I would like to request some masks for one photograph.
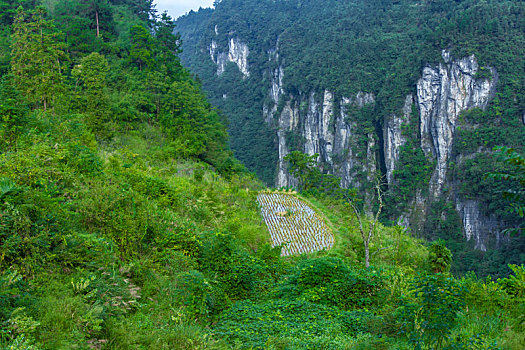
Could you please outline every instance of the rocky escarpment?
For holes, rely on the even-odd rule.
[[[297,181],[289,174],[284,158],[290,151],[287,135],[298,135],[301,141],[298,149],[309,155],[319,154],[319,161],[326,171],[340,177],[344,187],[359,186],[362,177],[360,174],[371,179],[376,168],[376,136],[370,133],[366,141],[366,149],[361,156],[357,156],[356,131],[357,124],[348,117],[348,107],[361,107],[375,102],[372,94],[359,93],[351,98],[344,97],[336,101],[333,92],[326,90],[320,96],[313,92],[306,96],[290,96],[283,109],[277,116],[279,153],[279,169],[277,179],[277,186],[295,186]],[[340,113],[334,113],[336,106]]]
[[[413,104],[419,113],[419,131],[421,140],[420,145],[427,158],[435,160],[436,165],[430,183],[430,192],[434,198],[439,196],[447,180],[448,163],[451,157],[452,149],[455,139],[455,132],[460,114],[464,111],[476,107],[484,109],[495,92],[497,77],[496,72],[491,69],[493,79],[476,79],[478,64],[474,56],[452,61],[449,52],[444,50],[442,55],[444,62],[436,66],[427,66],[423,68],[422,75],[416,86],[416,98],[411,94],[406,97],[404,107],[399,115],[395,114],[386,120],[384,130],[384,149],[386,173],[389,184],[393,182],[393,173],[399,160],[399,149],[405,143],[406,139],[402,132],[403,126],[410,122],[411,109]]]
[[[228,43],[228,52],[221,52],[216,41],[212,40],[208,48],[210,57],[217,66],[217,75],[221,75],[225,71],[227,63],[231,62],[235,63],[245,78],[250,76],[247,59],[249,54],[248,46],[239,39],[235,37],[230,37]],[[215,26],[215,32],[218,36],[218,30]]]
[[[353,108],[362,108],[366,105],[373,104],[375,99],[373,94],[360,92],[352,97],[342,97],[336,100],[334,93],[326,90],[321,93],[312,92],[302,95],[285,94],[283,87],[284,73],[284,68],[279,56],[279,43],[275,48],[268,51],[268,60],[276,64],[274,68],[268,72],[271,81],[269,90],[270,104],[263,106],[263,115],[267,123],[276,126],[278,143],[279,161],[276,181],[276,185],[280,187],[293,187],[297,185],[297,180],[289,173],[285,159],[292,147],[309,155],[319,154],[319,161],[326,171],[340,177],[344,187],[360,186],[360,175],[364,174],[366,178],[371,179],[376,170],[376,137],[373,133],[367,134],[366,149],[362,152],[366,155],[357,157],[356,132],[357,124],[351,120],[348,111]],[[290,135],[299,140],[298,144],[289,145]],[[278,105],[284,102],[284,107],[278,112]]]
[[[278,42],[276,48],[272,49],[268,51],[268,61],[277,63],[277,67],[273,69],[269,72],[271,83],[269,91],[269,96],[271,99],[271,105],[263,105],[263,115],[267,123],[271,125],[273,115],[276,113],[278,104],[281,98],[284,93],[283,86],[284,72],[284,68],[280,60],[279,53]]]
[[[448,162],[450,158],[454,141],[454,136],[458,118],[461,112],[474,107],[485,108],[491,96],[495,93],[496,79],[476,79],[476,74],[478,70],[478,64],[474,56],[467,57],[459,60],[452,61],[449,52],[444,50],[442,54],[445,63],[434,66],[428,66],[423,69],[422,77],[417,84],[417,102],[420,118],[421,147],[427,157],[434,157],[437,164],[430,183],[430,191],[434,197],[439,197],[447,178]]]
[[[403,128],[410,123],[410,117],[414,100],[413,94],[411,94],[406,97],[403,109],[401,114],[393,114],[386,120],[383,134],[385,166],[386,170],[386,179],[389,184],[393,184],[393,176],[396,166],[399,161],[400,147],[406,143],[406,137],[403,132]]]
[[[495,246],[499,246],[502,241],[508,238],[501,233],[501,224],[493,217],[488,217],[481,212],[478,201],[472,200],[465,200],[460,198],[456,198],[456,208],[461,218],[464,230],[465,237],[467,241],[473,240],[475,249],[483,251],[487,251],[488,242],[493,242]]]
[[[423,225],[418,220],[424,219],[432,201],[443,195],[452,200],[462,221],[466,239],[473,239],[477,249],[485,250],[489,238],[497,234],[498,226],[494,219],[485,217],[479,209],[479,203],[472,200],[464,200],[454,193],[443,193],[448,181],[447,175],[459,117],[462,112],[474,107],[485,108],[495,90],[496,72],[492,70],[493,79],[477,79],[478,64],[474,56],[452,61],[447,51],[443,51],[443,62],[437,66],[425,66],[415,89],[416,93],[406,96],[403,107],[398,114],[394,114],[385,120],[382,133],[383,143],[384,167],[388,184],[394,185],[394,173],[398,166],[401,147],[405,144],[407,136],[402,131],[419,112],[419,121],[412,121],[419,125],[420,146],[429,162],[435,165],[427,191],[418,190],[400,221],[407,225]],[[352,97],[346,97],[336,100],[333,93],[327,90],[321,93],[312,92],[301,96],[285,95],[282,86],[284,68],[280,64],[271,74],[271,87],[269,93],[274,105],[265,107],[263,113],[269,123],[276,119],[279,156],[277,186],[296,186],[296,181],[288,172],[284,158],[290,151],[287,134],[298,135],[301,141],[300,150],[310,155],[318,153],[320,165],[328,172],[339,176],[343,187],[359,186],[365,181],[371,181],[379,166],[376,146],[380,138],[372,131],[365,135],[365,149],[356,144],[356,139],[363,138],[363,131],[358,129],[357,123],[347,111],[376,103],[373,94],[361,92]],[[282,98],[287,101],[281,111],[277,114],[277,105]],[[428,193],[425,197],[421,192]]]
[[[420,193],[416,193],[407,212],[402,217],[402,222],[406,225],[416,225],[425,215],[431,202],[443,196],[454,202],[457,211],[461,219],[466,240],[474,240],[476,249],[486,250],[488,241],[495,236],[497,243],[502,239],[499,234],[500,228],[497,221],[482,214],[479,203],[472,199],[466,200],[457,194],[447,175],[449,170],[459,117],[462,112],[475,107],[484,109],[494,94],[497,81],[497,73],[491,68],[492,79],[481,79],[476,77],[479,67],[474,55],[457,60],[452,60],[448,51],[442,51],[443,63],[435,66],[427,66],[423,68],[421,77],[416,86],[417,95],[414,100],[413,95],[407,96],[401,117],[393,116],[385,123],[384,138],[385,165],[389,184],[394,182],[393,176],[399,157],[399,148],[406,141],[401,131],[404,125],[409,123],[411,100],[419,113],[420,146],[428,160],[432,160],[435,165],[429,184],[428,198],[424,198]],[[460,163],[463,157],[455,160]],[[448,184],[450,188],[444,191]]]

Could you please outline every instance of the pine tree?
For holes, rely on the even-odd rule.
[[[113,34],[115,24],[113,18],[112,12],[108,0],[82,0],[80,8],[81,15],[87,16],[90,20],[90,28],[94,29],[94,33],[97,38],[103,37],[108,35]]]
[[[16,147],[16,142],[24,127],[25,122],[24,115],[24,108],[23,101],[14,87],[12,83],[12,76],[6,74],[0,82],[0,153],[13,148]]]
[[[155,22],[155,36],[159,43],[161,48],[166,51],[174,55],[178,55],[181,51],[181,41],[180,34],[174,34],[175,28],[176,26],[172,18],[164,11],[159,19],[159,20]]]
[[[16,88],[25,95],[28,101],[36,107],[41,107],[46,111],[60,93],[64,89],[62,69],[63,63],[68,57],[64,51],[65,43],[59,40],[60,33],[55,31],[53,22],[45,19],[45,10],[41,7],[33,11],[25,12],[23,8],[19,6],[13,25],[11,52],[11,70],[14,76]]]
[[[139,25],[135,25],[131,27],[131,44],[130,57],[132,61],[138,63],[139,70],[143,70],[143,68],[152,68],[155,62],[153,58],[154,42],[152,37],[148,30],[144,27]]]

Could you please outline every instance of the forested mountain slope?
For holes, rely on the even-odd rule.
[[[421,237],[446,239],[458,258],[457,271],[475,270],[494,273],[506,262],[525,261],[523,239],[501,234],[504,229],[522,224],[524,219],[511,210],[500,192],[508,185],[485,177],[486,172],[506,170],[504,163],[493,155],[494,146],[510,146],[522,153],[525,136],[525,4],[521,1],[476,1],[470,0],[400,1],[288,1],[222,0],[213,10],[203,10],[178,18],[177,29],[183,39],[182,61],[200,78],[212,103],[227,113],[230,119],[231,146],[237,157],[267,183],[279,186],[297,186],[297,180],[291,176],[285,156],[294,150],[319,155],[318,162],[324,172],[340,176],[343,187],[358,187],[365,193],[377,175],[386,178],[388,193],[383,221],[400,221]]]
[[[72,349],[181,348],[189,344],[214,343],[205,339],[203,327],[173,320],[177,313],[171,306],[182,306],[178,276],[193,269],[195,249],[200,243],[200,236],[227,224],[235,228],[242,221],[245,240],[254,244],[264,241],[264,232],[256,211],[254,190],[261,187],[233,157],[227,143],[227,132],[217,111],[207,102],[198,85],[181,65],[178,58],[180,39],[173,34],[174,22],[166,15],[156,15],[151,1],[44,1],[6,1],[0,3],[0,273],[0,349]]]

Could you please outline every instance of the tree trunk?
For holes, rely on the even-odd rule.
[[[100,34],[99,27],[99,20],[98,11],[95,11],[96,17],[96,37],[98,38]]]
[[[368,268],[369,266],[369,242],[365,241],[364,243],[365,253],[365,267]]]

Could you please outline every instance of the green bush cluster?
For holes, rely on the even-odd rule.
[[[290,301],[286,299],[274,300],[263,303],[254,303],[250,301],[235,303],[228,312],[222,315],[221,320],[215,327],[216,334],[241,348],[249,348],[262,349],[274,346],[278,348],[309,349],[323,348],[330,349],[339,349],[345,347],[346,337],[369,332],[373,327],[373,323],[378,321],[376,316],[371,313],[364,311],[345,312],[337,308],[321,305],[303,300]]]
[[[379,271],[372,269],[357,270],[345,264],[342,259],[334,257],[321,257],[323,258],[310,259],[300,262],[287,280],[280,288],[282,297],[294,298],[333,307],[337,307],[343,310],[349,310],[378,307],[384,295],[384,278]]]

